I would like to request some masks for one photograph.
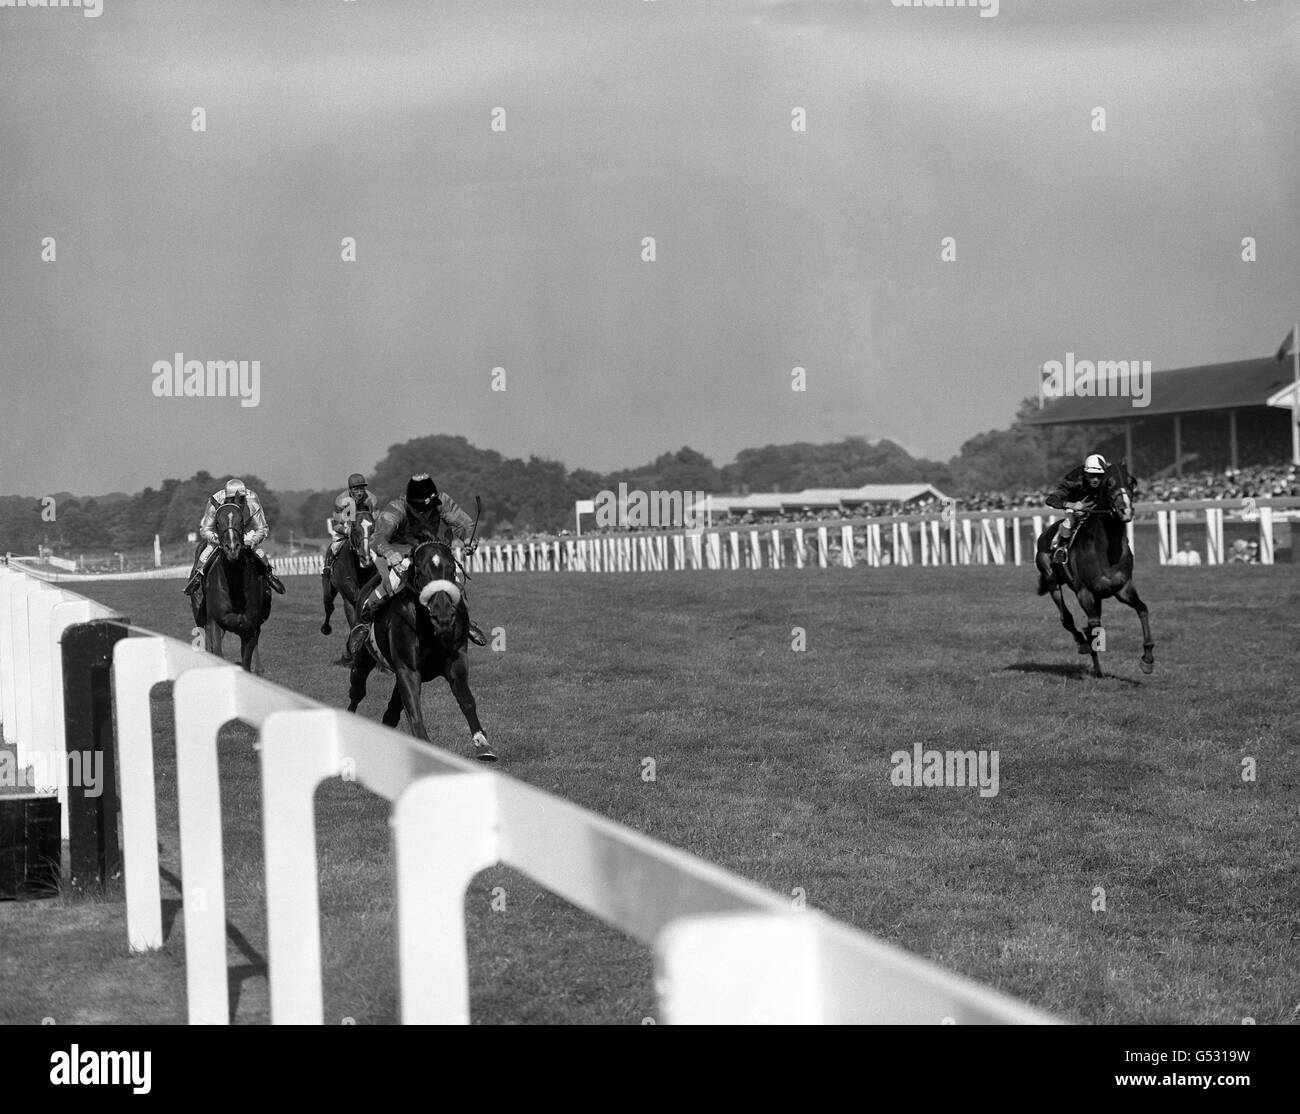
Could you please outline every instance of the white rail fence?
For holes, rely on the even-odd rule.
[[[631,533],[510,541],[482,541],[468,563],[471,573],[533,571],[628,572],[822,567],[1033,565],[1036,537],[1062,514],[1050,507],[1002,511],[900,516],[824,524],[728,527],[672,533]],[[1179,549],[1179,525],[1204,533],[1203,561],[1210,566],[1229,562],[1224,543],[1224,521],[1244,524],[1257,543],[1256,562],[1274,564],[1277,527],[1291,528],[1300,518],[1300,498],[1254,498],[1238,501],[1200,501],[1137,505],[1138,522],[1156,528],[1158,563],[1170,565]],[[104,574],[76,574],[29,567],[32,574],[52,582],[185,578],[190,571],[188,566]],[[322,554],[274,558],[274,569],[280,576],[317,575],[324,569]],[[1129,524],[1128,537],[1136,550],[1134,524]],[[30,562],[36,559],[10,555],[10,561]]]
[[[469,565],[471,572],[554,571],[612,572],[869,566],[1033,565],[1038,535],[1062,515],[1049,507],[1007,511],[904,516],[805,526],[751,526],[672,533],[628,533],[481,544]],[[1229,509],[1257,539],[1259,564],[1274,563],[1276,528],[1300,507],[1300,498],[1260,499],[1230,504],[1214,501],[1138,505],[1138,523],[1154,525],[1159,540],[1157,558],[1160,564],[1170,564],[1178,550],[1178,523],[1205,531],[1205,564],[1217,565],[1229,560],[1224,545],[1225,514]],[[1136,549],[1136,523],[1128,524],[1129,543]]]
[[[331,777],[357,781],[389,802],[396,875],[395,911],[401,1018],[405,1023],[464,1023],[470,1019],[463,896],[472,876],[495,863],[505,864],[654,950],[660,1021],[683,1023],[797,1022],[1051,1023],[1053,1018],[811,910],[794,910],[789,899],[561,799],[364,719],[320,704],[165,636],[128,625],[101,606],[7,568],[0,568],[0,707],[6,739],[25,754],[65,746],[53,709],[59,705],[61,643],[71,624],[113,626],[123,635],[112,647],[112,711],[120,786],[128,940],[136,952],[162,946],[151,689],[172,680],[189,1021],[222,1025],[229,1021],[225,894],[217,731],[235,717],[257,728],[262,786],[271,1014],[273,1023],[323,1023],[321,931],[313,797],[319,783]]]

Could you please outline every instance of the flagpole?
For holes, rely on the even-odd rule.
[[[1300,465],[1300,322],[1298,322],[1294,332],[1293,359],[1294,377],[1292,403],[1292,429],[1293,465]]]

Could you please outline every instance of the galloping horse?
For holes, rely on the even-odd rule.
[[[348,544],[342,547],[332,565],[330,578],[323,581],[323,601],[325,617],[320,629],[323,636],[332,634],[331,618],[335,607],[335,597],[341,595],[349,630],[355,625],[357,612],[362,595],[361,589],[371,579],[374,572],[374,561],[369,547],[374,528],[374,515],[368,511],[360,511],[351,522]],[[352,659],[345,646],[339,663],[350,664]]]
[[[468,611],[454,579],[456,560],[450,548],[441,542],[428,541],[418,545],[410,555],[410,564],[401,585],[385,609],[373,620],[372,637],[356,655],[351,666],[348,710],[354,713],[366,693],[366,679],[377,664],[396,673],[395,684],[381,722],[395,728],[404,709],[412,735],[430,742],[420,703],[421,684],[442,675],[448,682],[471,731],[476,757],[483,762],[497,760],[478,719],[475,700],[468,684]],[[376,661],[375,645],[385,661]]]
[[[205,629],[206,649],[221,657],[224,631],[240,634],[241,640],[241,660],[244,671],[262,672],[258,647],[261,626],[269,616],[271,608],[271,590],[269,580],[254,554],[243,545],[244,522],[242,509],[234,504],[225,504],[216,511],[214,528],[219,538],[219,552],[204,576],[201,587],[191,598],[195,624]]]
[[[1051,561],[1057,524],[1052,524],[1037,538],[1036,563],[1039,573],[1038,595],[1050,593],[1059,610],[1063,627],[1075,638],[1079,654],[1091,653],[1094,676],[1102,676],[1097,652],[1095,631],[1101,627],[1101,600],[1111,596],[1136,610],[1143,632],[1143,654],[1138,664],[1144,673],[1150,674],[1154,667],[1153,646],[1148,613],[1132,582],[1133,555],[1125,529],[1133,517],[1134,481],[1124,462],[1109,465],[1102,484],[1110,495],[1112,511],[1098,511],[1094,503],[1085,506],[1064,566]],[[1079,633],[1063,597],[1063,587],[1073,590],[1087,618],[1086,635]]]

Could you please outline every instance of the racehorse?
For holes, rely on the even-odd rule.
[[[270,581],[254,553],[244,545],[244,522],[242,509],[234,504],[225,504],[216,511],[214,527],[219,539],[219,551],[203,578],[201,588],[190,597],[195,623],[205,629],[206,649],[221,657],[225,630],[239,634],[241,641],[241,659],[244,670],[262,673],[258,646],[261,627],[271,612]]]
[[[396,673],[395,684],[381,722],[395,728],[404,709],[412,735],[430,742],[420,703],[421,684],[442,675],[448,682],[471,731],[476,757],[483,762],[497,760],[478,719],[475,699],[468,685],[468,611],[455,580],[456,560],[450,548],[442,542],[426,541],[414,548],[399,589],[373,622],[371,638],[355,656],[351,666],[348,710],[354,713],[365,695],[367,678],[377,664]],[[385,661],[376,662],[375,646]]]
[[[1079,654],[1091,654],[1094,676],[1101,677],[1096,631],[1101,629],[1101,601],[1111,596],[1136,610],[1143,631],[1143,653],[1139,663],[1142,673],[1150,674],[1154,669],[1153,642],[1147,609],[1133,585],[1133,555],[1125,528],[1132,520],[1135,483],[1124,462],[1108,466],[1102,485],[1109,493],[1112,510],[1099,510],[1094,502],[1085,502],[1065,564],[1052,564],[1051,557],[1058,523],[1051,524],[1037,539],[1036,564],[1039,572],[1038,595],[1050,594],[1060,613],[1062,626],[1075,638]],[[1072,589],[1086,616],[1086,635],[1079,632],[1063,597],[1063,588]]]
[[[330,620],[335,607],[335,597],[341,595],[349,630],[356,624],[356,616],[363,590],[374,573],[374,561],[369,547],[374,529],[374,515],[368,511],[362,511],[354,517],[350,527],[348,544],[342,547],[332,565],[330,578],[322,581],[325,618],[320,628],[322,635],[330,635],[332,631]],[[339,664],[351,664],[351,658],[345,645]]]

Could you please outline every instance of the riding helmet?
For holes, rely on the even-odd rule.
[[[426,509],[437,502],[438,496],[436,485],[430,476],[426,473],[420,473],[412,476],[408,482],[406,490],[406,500],[420,510]]]
[[[1086,458],[1083,468],[1085,473],[1104,473],[1107,467],[1107,463],[1104,457],[1099,454],[1092,454]]]

